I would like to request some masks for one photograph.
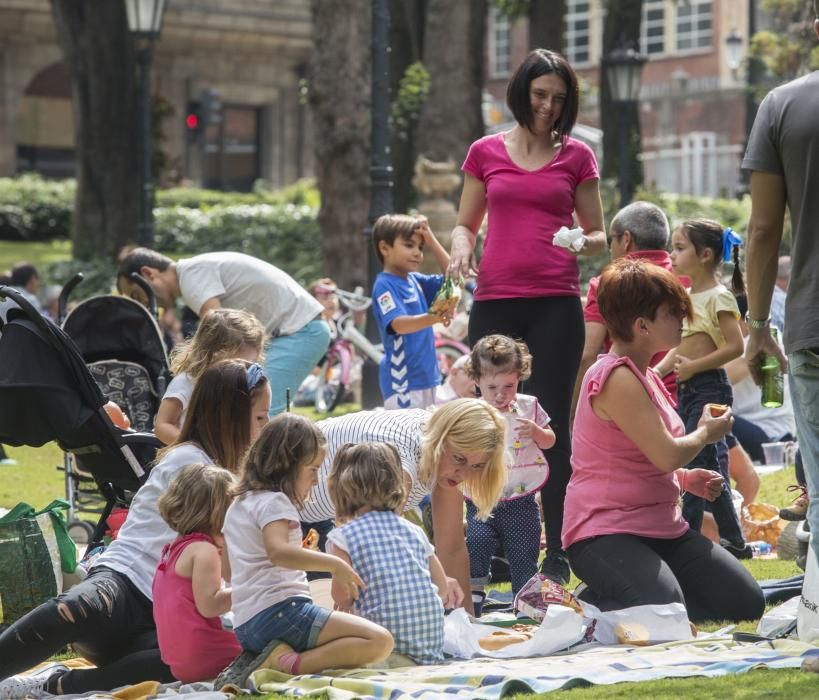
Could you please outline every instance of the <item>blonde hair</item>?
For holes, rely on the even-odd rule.
[[[194,336],[174,349],[171,359],[171,370],[175,376],[185,371],[195,380],[199,378],[203,372],[217,361],[236,357],[243,346],[250,346],[256,349],[259,354],[259,362],[262,358],[262,350],[265,337],[265,328],[253,314],[242,310],[221,308],[211,310],[202,318]]]
[[[329,494],[335,506],[337,518],[341,520],[352,519],[364,506],[376,511],[399,511],[406,498],[403,477],[403,472],[398,451],[393,445],[385,443],[365,442],[357,444],[345,444],[337,452],[334,459],[332,470],[327,483]]]
[[[493,334],[484,337],[475,344],[465,366],[465,370],[470,379],[477,382],[483,377],[508,372],[516,372],[520,380],[527,380],[531,374],[532,357],[525,342],[499,334]]]
[[[480,399],[465,398],[454,400],[436,409],[429,418],[424,429],[419,466],[419,478],[422,483],[432,483],[436,477],[439,463],[445,447],[465,452],[480,451],[488,454],[484,468],[471,473],[465,484],[482,520],[487,518],[495,506],[506,482],[507,471],[504,458],[506,423],[501,414],[491,405]]]
[[[220,534],[224,523],[225,514],[232,500],[232,490],[235,485],[234,477],[229,471],[216,465],[188,464],[182,468],[172,480],[165,491],[158,499],[158,509],[161,516],[172,530],[183,536],[197,532],[212,536]]]
[[[241,480],[234,492],[237,496],[253,491],[270,490],[284,493],[298,508],[303,507],[303,500],[295,488],[295,482],[301,467],[314,463],[326,452],[326,438],[320,429],[310,420],[297,414],[283,413],[273,418],[263,429],[248,453]]]

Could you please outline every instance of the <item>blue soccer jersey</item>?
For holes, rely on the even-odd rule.
[[[414,391],[434,388],[440,384],[440,376],[435,348],[433,331],[431,327],[407,335],[395,334],[390,325],[395,318],[402,316],[413,316],[428,313],[429,307],[443,283],[443,275],[426,275],[411,272],[406,279],[383,271],[377,277],[373,286],[374,312],[385,354],[381,364],[379,377],[382,394],[385,400],[395,394],[399,395],[398,407],[402,407],[401,395]]]

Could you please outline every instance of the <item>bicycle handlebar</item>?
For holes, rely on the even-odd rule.
[[[364,295],[361,288],[357,288],[355,292],[350,292],[340,289],[336,289],[335,292],[339,299],[348,308],[353,311],[363,311],[370,307],[372,303],[372,299]]]

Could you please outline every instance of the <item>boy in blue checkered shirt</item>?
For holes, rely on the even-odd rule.
[[[330,532],[328,537],[333,553],[354,567],[366,584],[355,601],[334,579],[331,591],[338,610],[351,610],[390,631],[395,641],[394,650],[423,665],[443,662],[444,608],[442,597],[446,595],[446,575],[422,529],[396,514],[402,509],[406,496],[399,454],[394,446],[386,443],[345,444],[336,455],[328,486],[339,520],[346,523]]]

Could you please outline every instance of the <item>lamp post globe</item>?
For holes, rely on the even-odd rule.
[[[743,54],[743,36],[733,27],[725,39],[726,51],[726,62],[734,78],[737,77],[739,68],[742,62]]]

